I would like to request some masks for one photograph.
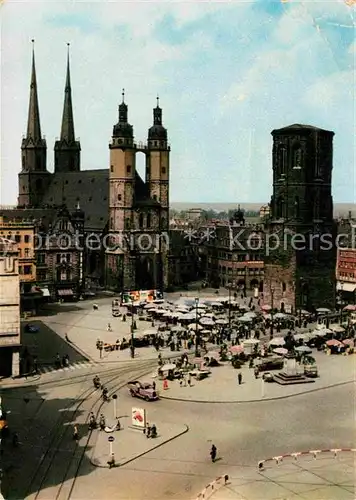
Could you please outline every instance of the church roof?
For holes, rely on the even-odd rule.
[[[80,203],[80,208],[85,212],[85,219],[84,224],[86,229],[93,230],[103,230],[107,222],[109,215],[109,203],[108,199],[109,187],[109,169],[99,169],[75,172],[60,172],[53,174],[51,183],[43,200],[42,204],[55,205],[60,205],[65,204],[72,213]]]
[[[160,205],[158,201],[150,198],[148,187],[136,171],[135,184],[135,189],[134,206],[142,206],[159,207]]]

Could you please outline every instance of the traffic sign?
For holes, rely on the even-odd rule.
[[[111,442],[112,442],[116,439],[112,436],[110,436],[109,438],[108,436],[108,441]]]

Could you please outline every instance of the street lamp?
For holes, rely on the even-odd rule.
[[[131,344],[130,348],[131,352],[131,358],[134,358],[135,356],[134,336],[134,308],[133,303],[134,305],[134,300],[132,296],[131,300],[132,304],[131,305],[131,318],[132,316],[131,325]]]
[[[270,339],[274,338],[273,337],[274,331],[273,319],[274,309],[274,289],[271,285],[270,289],[271,299],[271,317],[270,334]]]
[[[200,343],[198,325],[198,312],[199,298],[195,298],[195,310],[196,314],[195,337],[195,356],[198,357],[199,357],[199,345]]]

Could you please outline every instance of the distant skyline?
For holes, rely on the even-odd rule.
[[[226,2],[171,1],[115,2],[35,2],[14,0],[2,4],[1,123],[1,204],[15,204],[17,200],[17,176],[21,168],[21,138],[26,131],[31,67],[31,39],[35,39],[37,77],[42,133],[47,138],[47,168],[53,172],[53,145],[60,132],[64,92],[67,45],[70,41],[72,87],[75,131],[81,142],[81,170],[109,168],[109,144],[113,126],[118,120],[117,108],[123,87],[136,140],[145,142],[158,93],[171,145],[171,202],[225,204],[236,199],[238,203],[269,201],[272,191],[271,130],[295,123],[305,123],[334,131],[333,198],[336,203],[356,203],[355,146],[355,6],[348,6],[344,0],[295,2],[266,0]],[[138,170],[142,175],[144,156],[138,154]]]

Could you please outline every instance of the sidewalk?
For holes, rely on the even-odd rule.
[[[157,438],[147,438],[141,429],[133,428],[131,424],[131,407],[126,415],[119,418],[122,430],[109,433],[104,431],[94,430],[91,439],[93,442],[93,451],[90,460],[93,465],[97,467],[104,467],[109,468],[108,461],[110,458],[110,448],[109,437],[113,437],[112,450],[114,454],[116,466],[122,466],[179,437],[189,431],[188,425],[160,422],[153,420],[151,421],[157,425]],[[106,416],[106,422],[108,426],[114,425],[114,417],[110,419]],[[136,407],[143,407],[142,403],[138,401]]]
[[[253,370],[245,366],[240,370],[236,370],[229,363],[225,363],[218,367],[211,368],[211,374],[207,379],[197,381],[192,377],[192,386],[180,387],[178,379],[169,383],[169,389],[161,393],[161,398],[203,403],[244,402],[263,401],[288,397],[313,391],[344,383],[351,383],[355,381],[356,356],[327,356],[321,352],[314,352],[319,372],[319,376],[313,383],[283,386],[276,383],[270,383],[262,382],[261,378],[255,379]],[[238,386],[237,375],[241,371],[244,383]]]

